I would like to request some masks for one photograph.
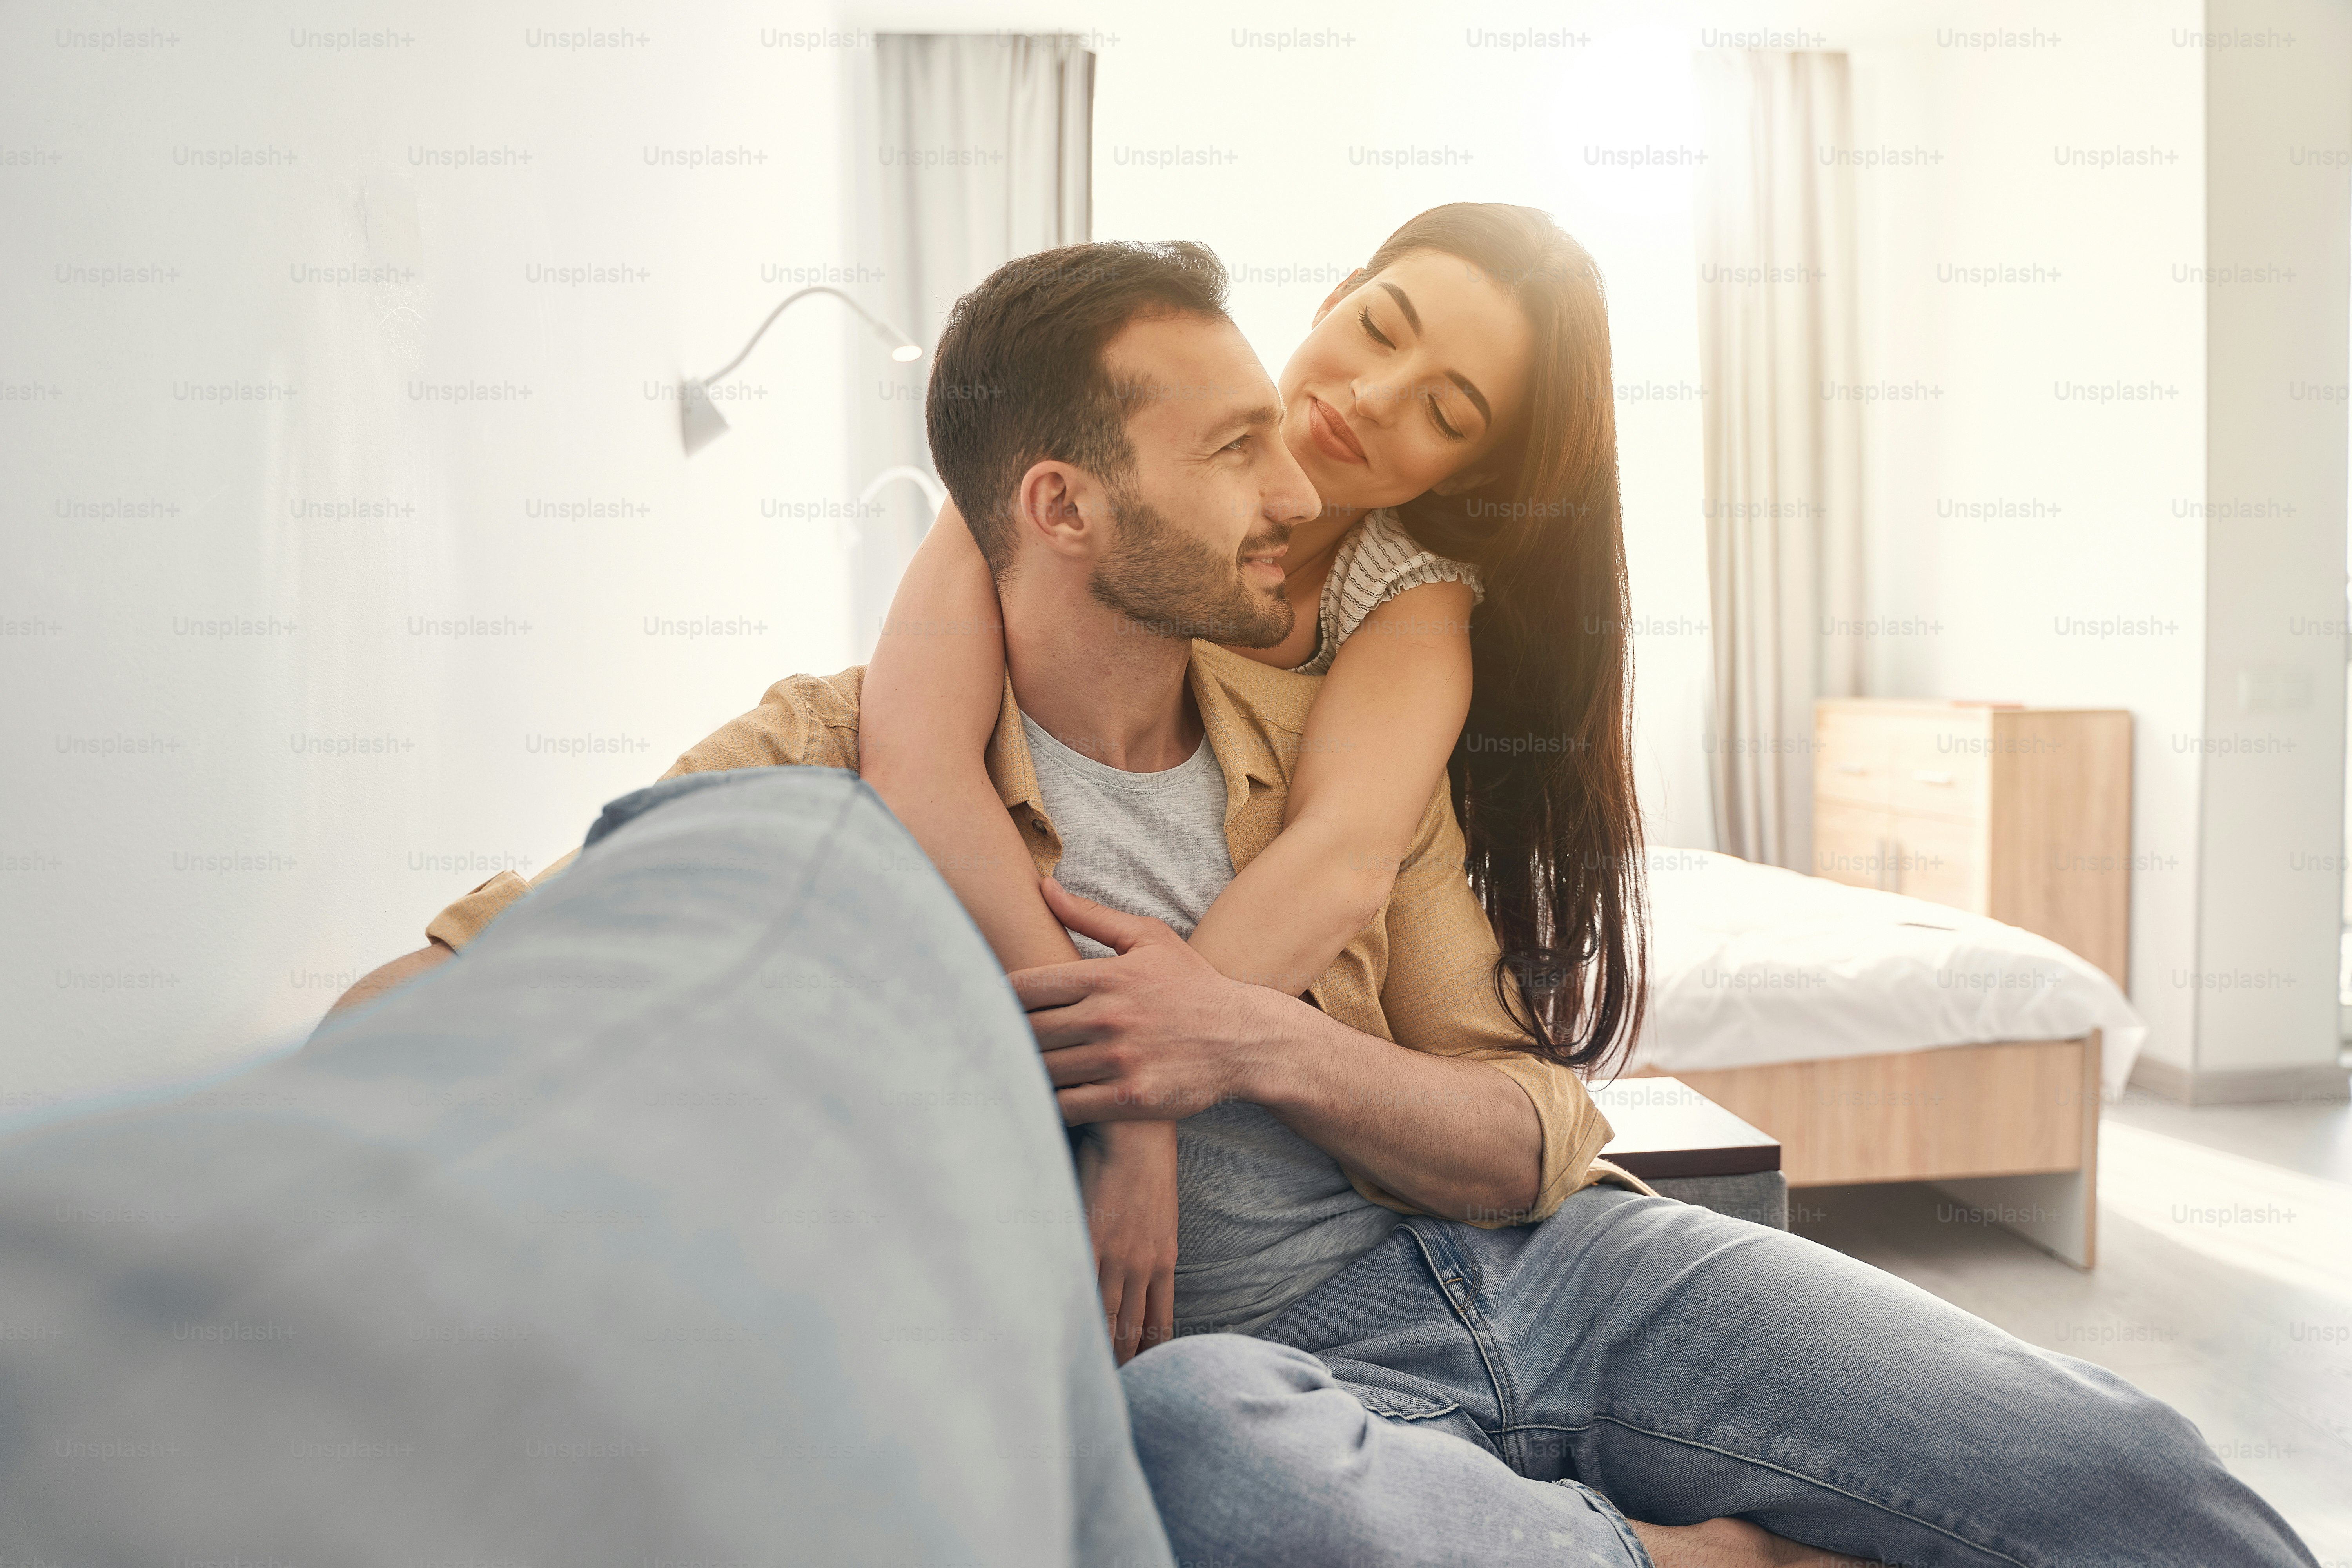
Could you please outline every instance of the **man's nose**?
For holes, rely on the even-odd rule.
[[[1292,524],[1320,515],[1322,501],[1306,473],[1284,442],[1277,440],[1270,445],[1277,456],[1278,468],[1271,477],[1263,500],[1263,515],[1270,522]]]

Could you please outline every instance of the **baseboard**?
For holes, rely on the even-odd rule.
[[[2186,1105],[2207,1105],[2343,1100],[2352,1094],[2346,1067],[2335,1064],[2198,1072],[2142,1055],[2134,1064],[2129,1085]]]

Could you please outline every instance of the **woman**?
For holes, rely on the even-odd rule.
[[[1327,298],[1281,376],[1284,439],[1324,500],[1322,515],[1294,529],[1283,564],[1295,626],[1281,645],[1234,650],[1277,667],[1323,676],[1294,773],[1283,834],[1228,885],[1189,940],[1227,975],[1303,992],[1381,907],[1438,777],[1448,770],[1471,878],[1503,950],[1493,981],[1537,1054],[1590,1071],[1629,1047],[1643,1011],[1639,822],[1631,772],[1626,595],[1605,302],[1592,259],[1538,210],[1459,203],[1414,217]],[[963,637],[885,635],[864,679],[860,769],[934,858],[1009,971],[1073,961],[1076,949],[1045,904],[1032,864],[984,772],[982,752],[1001,705],[1004,664],[993,585],[977,548],[950,506],[911,563],[890,613],[898,626],[973,628]],[[1100,1125],[1079,1156],[1107,1310],[1120,1360],[1165,1335],[1172,1322],[1176,1171],[1172,1122]]]

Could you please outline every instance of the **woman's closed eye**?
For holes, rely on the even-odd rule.
[[[1445,439],[1457,442],[1466,438],[1446,417],[1436,395],[1433,395],[1426,399],[1433,426]],[[1393,349],[1396,345],[1377,325],[1368,306],[1360,307],[1358,318],[1362,330],[1375,342],[1385,348]]]

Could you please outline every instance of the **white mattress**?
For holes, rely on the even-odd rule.
[[[2121,1092],[2147,1026],[2109,976],[2054,942],[2015,927],[1926,900],[1861,889],[1710,852],[1657,848],[1649,859],[1653,919],[1650,1014],[1633,1061],[1663,1071],[1727,1068],[1885,1053],[1952,1045],[2072,1038],[2104,1030],[2103,1076],[2110,1094]]]

